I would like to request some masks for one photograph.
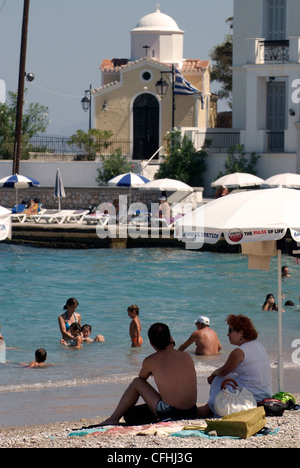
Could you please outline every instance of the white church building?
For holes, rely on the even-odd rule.
[[[216,109],[216,102],[210,92],[210,61],[197,58],[184,58],[183,54],[184,42],[184,32],[178,25],[174,19],[157,9],[154,13],[144,15],[130,32],[130,58],[104,58],[100,66],[101,74],[101,87],[93,91],[94,108],[94,128],[112,131],[114,140],[123,140],[129,142],[127,154],[134,159],[148,159],[162,146],[167,147],[166,135],[172,127],[213,127],[215,123]],[[189,89],[178,89],[177,72]],[[165,83],[168,88],[162,86],[158,87],[158,83]]]

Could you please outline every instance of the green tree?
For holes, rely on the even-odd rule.
[[[182,137],[181,132],[177,129],[175,129],[167,135],[169,146],[169,154],[164,159],[155,175],[155,179],[162,178],[172,178],[186,183],[192,186],[202,186],[202,174],[206,167],[206,158],[207,156],[206,149],[208,145],[204,145],[202,149],[197,151],[194,146],[193,143],[189,137],[185,135]]]
[[[216,81],[221,84],[221,88],[219,92],[218,92],[220,99],[226,99],[230,107],[232,107],[232,72],[231,68],[232,64],[233,42],[233,34],[228,34],[225,38],[224,42],[214,47],[210,55],[213,62],[211,73],[211,82]],[[230,23],[230,28],[232,29],[233,18],[230,18],[225,22]]]
[[[86,132],[82,130],[77,130],[76,133],[71,136],[68,143],[69,145],[76,144],[80,149],[82,151],[81,158],[85,160],[95,160],[96,155],[101,153],[103,149],[107,149],[111,144],[110,139],[112,137],[113,133],[110,131],[95,129],[90,129]]]
[[[105,155],[100,157],[103,163],[102,169],[98,169],[98,176],[96,180],[99,185],[107,184],[108,181],[114,177],[120,174],[127,173],[131,170],[131,165],[127,160],[126,156],[122,156],[121,150],[116,148],[111,155]]]
[[[238,172],[248,173],[256,175],[257,171],[256,166],[260,156],[255,153],[255,152],[248,154],[244,151],[244,145],[237,145],[228,149],[228,155],[226,160],[224,166],[225,171],[218,174],[217,178],[221,177],[224,175],[233,173]]]
[[[0,158],[5,159],[12,159],[14,150],[15,129],[17,106],[17,92],[10,91],[8,94],[8,98],[6,103],[0,103],[0,145],[1,151]],[[30,150],[29,140],[37,134],[46,132],[47,127],[49,123],[48,114],[48,107],[43,106],[36,103],[30,103],[27,108],[23,112],[22,123],[21,146],[21,158],[26,159]]]

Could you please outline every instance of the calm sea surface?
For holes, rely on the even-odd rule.
[[[277,300],[277,259],[272,259],[270,272],[248,270],[246,257],[240,255],[168,249],[80,250],[56,250],[4,245],[0,244],[0,316],[1,330],[8,348],[6,354],[8,366],[0,364],[0,394],[46,388],[58,388],[101,383],[121,383],[136,375],[145,356],[153,351],[148,342],[147,331],[152,322],[161,321],[167,323],[178,346],[185,341],[195,329],[194,321],[198,315],[208,315],[211,320],[211,326],[218,334],[224,349],[219,357],[203,359],[195,356],[193,345],[188,350],[193,357],[199,377],[207,374],[214,368],[221,364],[233,347],[228,343],[226,317],[229,313],[249,315],[259,331],[259,339],[267,348],[272,364],[277,358],[277,312],[262,312],[261,307],[267,293],[273,293]],[[69,297],[77,298],[83,323],[92,324],[92,337],[100,333],[105,336],[105,343],[85,344],[82,350],[65,349],[60,343],[58,317],[63,311],[63,306]],[[283,317],[283,342],[285,367],[298,367],[292,360],[292,342],[300,337],[300,321],[299,288],[300,268],[291,257],[283,256],[283,263],[289,266],[292,278],[284,279],[282,288],[286,300],[291,299],[296,304],[294,308],[286,308]],[[142,349],[134,349],[130,347],[127,307],[134,302],[139,305],[144,343]],[[49,362],[55,364],[45,369],[20,368],[19,363],[34,361],[34,351],[40,347],[46,348]]]

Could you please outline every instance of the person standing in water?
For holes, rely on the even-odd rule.
[[[128,316],[132,319],[130,324],[129,331],[130,336],[132,345],[130,346],[135,347],[141,347],[143,342],[141,335],[141,325],[139,317],[139,307],[135,304],[132,305],[127,308]]]
[[[70,331],[70,327],[72,323],[77,323],[81,324],[81,315],[76,312],[78,305],[79,307],[79,302],[74,298],[69,298],[63,308],[66,311],[58,317],[58,321],[63,340],[71,340],[73,337]]]

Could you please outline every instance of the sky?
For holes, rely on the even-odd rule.
[[[88,114],[82,110],[81,103],[84,93],[91,86],[95,88],[101,87],[101,73],[99,68],[103,58],[130,58],[130,32],[142,17],[156,10],[157,0],[30,0],[26,64],[26,73],[34,73],[35,81],[25,83],[27,91],[25,102],[33,102],[48,107],[50,123],[46,134],[69,136],[79,129],[88,130]],[[230,30],[226,20],[233,15],[233,0],[159,0],[160,11],[172,17],[184,32],[184,58],[191,58],[207,60],[214,46],[223,42]],[[18,83],[22,25],[24,0],[0,0],[0,79],[5,81],[7,91],[17,91]],[[212,91],[217,92],[218,84],[212,84]]]

